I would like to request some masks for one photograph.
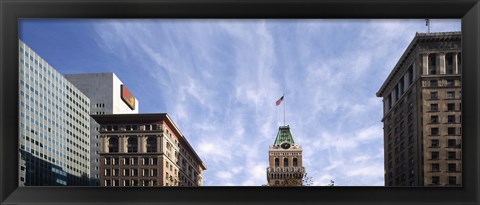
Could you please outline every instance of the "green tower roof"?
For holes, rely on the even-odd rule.
[[[286,126],[280,126],[278,131],[277,136],[275,140],[274,145],[279,145],[284,142],[288,142],[293,145],[294,144],[295,144],[292,134],[291,134],[289,126],[288,125]]]

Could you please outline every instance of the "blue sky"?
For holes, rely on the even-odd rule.
[[[138,99],[140,113],[168,113],[209,168],[204,173],[204,186],[259,186],[266,183],[266,168],[268,164],[268,148],[274,141],[279,126],[283,124],[283,106],[275,106],[275,102],[285,92],[286,120],[297,143],[302,144],[304,165],[315,186],[326,186],[332,178],[338,186],[384,186],[382,102],[375,94],[417,32],[427,32],[424,20],[228,20],[20,20],[20,38],[62,74],[102,72],[114,72]],[[460,20],[431,20],[431,32],[448,31],[461,31]]]

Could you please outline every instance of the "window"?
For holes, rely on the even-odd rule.
[[[434,111],[438,111],[438,104],[431,104],[430,107],[431,109],[429,110]]]
[[[448,115],[447,119],[448,117],[448,123],[455,123],[455,115]]]
[[[119,145],[118,137],[111,137],[109,140],[109,146],[108,144],[109,152],[111,153],[115,153],[120,151],[118,149]]]
[[[447,99],[454,99],[455,97],[455,92],[451,91],[449,92],[447,92]]]
[[[439,159],[439,152],[431,152],[431,159]]]
[[[110,165],[111,163],[111,159],[109,158],[105,158],[105,165]]]
[[[447,106],[447,110],[450,111],[454,111],[455,109],[455,104],[453,103],[448,103]]]
[[[110,176],[111,174],[111,170],[109,169],[105,169],[104,177],[105,176]]]
[[[436,54],[434,53],[430,54],[429,53],[428,60],[429,70],[431,71],[430,74],[435,74],[436,58]]]
[[[434,163],[432,164],[431,165],[431,171],[434,172],[439,172],[440,171],[439,166],[439,164],[438,163]]]
[[[435,139],[433,140],[431,140],[431,147],[439,147],[439,140]]]
[[[275,167],[279,167],[279,158],[275,158]]]
[[[437,87],[438,85],[438,81],[436,80],[431,80],[430,83],[430,87]]]
[[[454,163],[449,163],[448,166],[448,171],[451,172],[456,172],[457,171],[456,168],[456,164]]]
[[[450,176],[448,177],[449,185],[455,185],[456,183],[456,176]]]
[[[430,99],[438,99],[438,92],[431,92],[430,95]]]
[[[455,85],[454,82],[454,80],[447,80],[447,86],[449,86],[450,87]]]
[[[288,163],[288,158],[284,158],[284,167],[288,167],[289,166]]]
[[[448,147],[456,147],[457,145],[456,144],[456,140],[454,139],[448,139],[447,143],[448,141],[447,145],[448,143]]]
[[[138,150],[138,142],[136,137],[129,137],[128,140],[128,146],[127,144],[128,149],[128,153],[136,153]]]
[[[431,135],[438,135],[439,133],[439,128],[433,127],[435,128],[431,128]]]
[[[440,184],[440,180],[439,176],[432,176],[431,178],[433,186],[434,185],[439,185]]]
[[[453,55],[451,53],[447,53],[445,57],[446,67],[447,70],[446,71],[447,74],[451,74],[455,73],[453,71]]]
[[[293,158],[293,166],[296,167],[298,166],[297,158]]]
[[[148,137],[147,142],[147,152],[156,152],[157,150],[157,138],[155,137]]]
[[[448,127],[448,135],[455,135],[456,133],[456,128],[454,127]]]
[[[439,119],[437,115],[433,115],[435,116],[431,116],[431,123],[438,123],[438,119]]]
[[[448,152],[448,159],[456,159],[456,152]]]

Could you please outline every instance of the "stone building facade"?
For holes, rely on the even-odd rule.
[[[267,169],[267,178],[268,186],[302,186],[302,181],[305,174],[305,169],[302,165],[302,149],[300,145],[295,143],[294,139],[290,131],[289,126],[280,126],[274,143],[269,149],[269,166]]]
[[[461,116],[461,32],[442,32],[440,33],[417,33],[398,62],[377,93],[377,97],[383,97],[384,111],[383,117],[384,129],[385,179],[385,186],[460,186],[462,179],[462,154],[461,145],[462,139]]]
[[[203,162],[171,119],[166,113],[160,113],[158,114],[127,114],[105,115],[95,115],[91,116],[100,124],[100,137],[101,141],[100,158],[100,186],[202,186],[203,180],[202,174],[206,167]]]

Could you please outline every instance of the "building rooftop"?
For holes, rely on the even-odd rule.
[[[118,114],[96,115],[91,115],[94,119],[94,120],[100,124],[114,124],[116,123],[123,124],[127,122],[141,122],[145,123],[152,122],[164,121],[170,126],[174,128],[173,130],[178,137],[179,135],[179,140],[180,140],[190,149],[191,149],[194,155],[197,159],[202,167],[206,170],[207,168],[201,159],[197,154],[185,137],[171,119],[167,113],[145,113],[141,114]]]
[[[455,32],[441,32],[425,33],[421,33],[417,32],[415,36],[404,52],[395,66],[377,93],[376,92],[377,97],[382,97],[384,92],[386,88],[391,82],[393,78],[399,71],[404,64],[408,57],[414,50],[419,43],[437,42],[448,41],[461,41],[461,34],[460,30]]]
[[[294,143],[295,145],[294,139],[290,131],[290,129],[288,125],[286,126],[280,126],[278,131],[277,136],[274,142],[274,145],[280,145],[284,142],[288,142],[293,145]]]

